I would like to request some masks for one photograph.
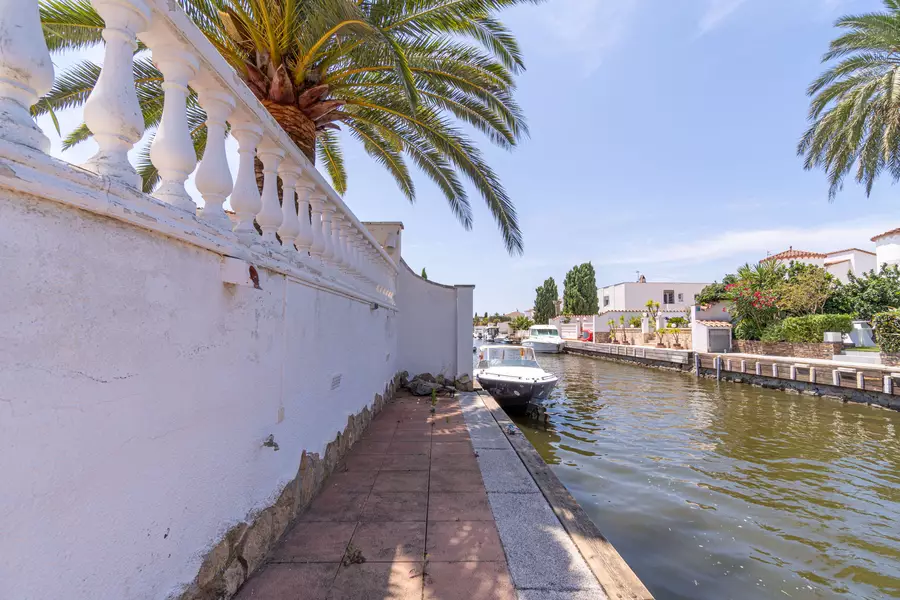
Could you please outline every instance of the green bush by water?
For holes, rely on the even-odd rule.
[[[798,317],[791,317],[784,319],[781,323],[781,336],[783,341],[796,342],[821,343],[824,339],[824,333],[831,332],[849,333],[852,328],[852,319],[850,315],[844,314],[817,314]]]
[[[874,315],[872,323],[875,334],[882,351],[890,353],[900,353],[900,310],[892,310]]]

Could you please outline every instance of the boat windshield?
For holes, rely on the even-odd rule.
[[[558,336],[558,332],[553,329],[530,329],[530,337],[554,337]]]
[[[478,369],[503,366],[535,367],[539,367],[532,349],[528,348],[517,348],[487,348],[482,350],[479,357]]]

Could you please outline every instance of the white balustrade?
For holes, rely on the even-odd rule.
[[[37,0],[0,0],[0,29],[4,33],[0,45],[0,139],[45,152],[50,150],[50,142],[31,117],[30,108],[52,88],[54,71],[41,26]]]
[[[367,299],[393,295],[396,267],[387,255],[245,85],[235,77],[232,69],[176,2],[165,0],[91,0],[91,4],[103,20],[104,53],[100,75],[84,106],[84,119],[99,149],[85,166],[91,171],[137,188],[142,182],[127,154],[144,135],[144,121],[135,87],[133,67],[138,38],[148,47],[151,59],[162,74],[163,103],[161,119],[150,149],[150,159],[161,179],[155,197],[190,214],[178,213],[168,226],[177,221],[187,231],[196,226],[197,206],[184,186],[196,166],[195,184],[204,202],[198,218],[213,227],[203,230],[204,240],[217,250],[237,243],[256,250],[260,245],[281,251],[266,256],[290,270],[311,255],[321,264],[335,267],[327,272],[346,294],[349,289]],[[52,86],[54,71],[40,23],[38,0],[0,0],[0,139],[46,153],[50,144],[30,115],[30,109]],[[206,145],[198,164],[186,108],[191,88],[197,92],[197,101],[206,114]],[[226,153],[228,124],[238,145],[238,170],[233,180]],[[263,164],[263,190],[259,190],[254,166],[257,156]],[[233,227],[223,208],[228,197],[236,218]],[[167,210],[158,203],[147,204],[149,211]],[[283,184],[279,203],[278,180]]]
[[[294,195],[297,182],[301,174],[300,167],[291,161],[284,161],[278,171],[282,181],[282,222],[277,232],[282,242],[282,248],[290,255],[296,255],[295,241],[300,231],[300,225]]]
[[[313,242],[310,249],[311,254],[318,260],[324,262],[325,242],[323,236],[323,222],[322,217],[325,200],[325,196],[315,191],[310,197],[312,216],[312,221],[311,226],[313,238]]]
[[[262,205],[256,181],[254,163],[257,145],[262,137],[262,127],[248,120],[232,121],[232,134],[238,142],[239,162],[238,170],[231,198],[231,205],[238,220],[233,230],[244,243],[252,243],[257,237],[254,220]]]
[[[141,0],[92,0],[92,6],[103,19],[105,24],[102,34],[105,44],[103,64],[99,77],[84,106],[83,117],[99,148],[96,154],[84,165],[87,169],[139,188],[142,180],[129,161],[127,154],[141,138],[144,130],[144,121],[135,89],[133,73],[133,54],[137,46],[136,34],[147,29],[151,16],[149,7]]]
[[[195,185],[205,201],[200,213],[201,218],[210,223],[221,228],[231,230],[231,223],[224,211],[223,204],[233,188],[232,176],[227,161],[225,146],[226,121],[235,108],[234,96],[210,85],[205,87],[198,87],[198,101],[207,114],[207,136],[205,150],[195,177]]]
[[[313,193],[315,189],[314,183],[304,176],[301,176],[296,183],[296,193],[298,206],[297,210],[299,225],[299,231],[295,239],[296,245],[299,253],[303,256],[309,255],[314,240],[313,231],[310,215],[310,197]]]
[[[262,242],[268,246],[277,247],[276,232],[282,222],[282,213],[279,203],[277,186],[278,180],[278,168],[285,155],[285,151],[277,144],[267,138],[257,147],[257,153],[263,164],[264,181],[261,197],[261,210],[256,216],[256,220],[262,231]]]

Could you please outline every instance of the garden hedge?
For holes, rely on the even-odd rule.
[[[896,310],[875,314],[872,323],[879,346],[883,352],[894,353],[900,353],[900,311]]]
[[[782,336],[785,341],[799,343],[803,342],[814,343],[820,343],[824,341],[824,333],[831,332],[849,333],[852,329],[852,319],[850,315],[844,314],[817,314],[798,317],[790,317],[783,320],[781,325]]]

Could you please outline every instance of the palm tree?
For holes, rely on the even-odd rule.
[[[843,186],[843,179],[856,166],[855,180],[864,185],[868,195],[876,178],[885,169],[895,180],[900,179],[900,32],[900,0],[882,0],[887,11],[842,17],[834,26],[846,31],[831,42],[829,51],[823,55],[823,62],[836,61],[809,86],[808,95],[812,97],[809,112],[810,126],[798,144],[798,154],[805,155],[805,169],[820,167],[826,171],[830,185],[829,196],[830,201]]]
[[[441,189],[453,213],[466,229],[472,228],[472,211],[459,173],[469,179],[490,208],[510,253],[521,254],[523,247],[514,204],[474,143],[456,125],[460,121],[475,127],[501,148],[511,149],[528,133],[523,114],[513,98],[514,78],[524,67],[515,37],[493,15],[502,8],[533,0],[178,0],[182,7],[311,161],[320,160],[339,194],[347,190],[347,175],[337,131],[342,128],[391,174],[408,200],[415,200],[415,190],[407,164],[408,158]],[[101,45],[102,20],[87,0],[41,0],[41,15],[48,46],[54,54]],[[101,68],[84,60],[59,74],[52,90],[32,110],[37,115],[82,105],[95,85]],[[139,45],[133,72],[147,129],[157,127],[163,110],[162,75]],[[187,112],[199,157],[205,145],[205,116],[192,93]],[[149,149],[143,148],[138,167],[148,193],[159,179],[149,159]],[[64,150],[90,137],[90,130],[83,124],[63,138]]]

